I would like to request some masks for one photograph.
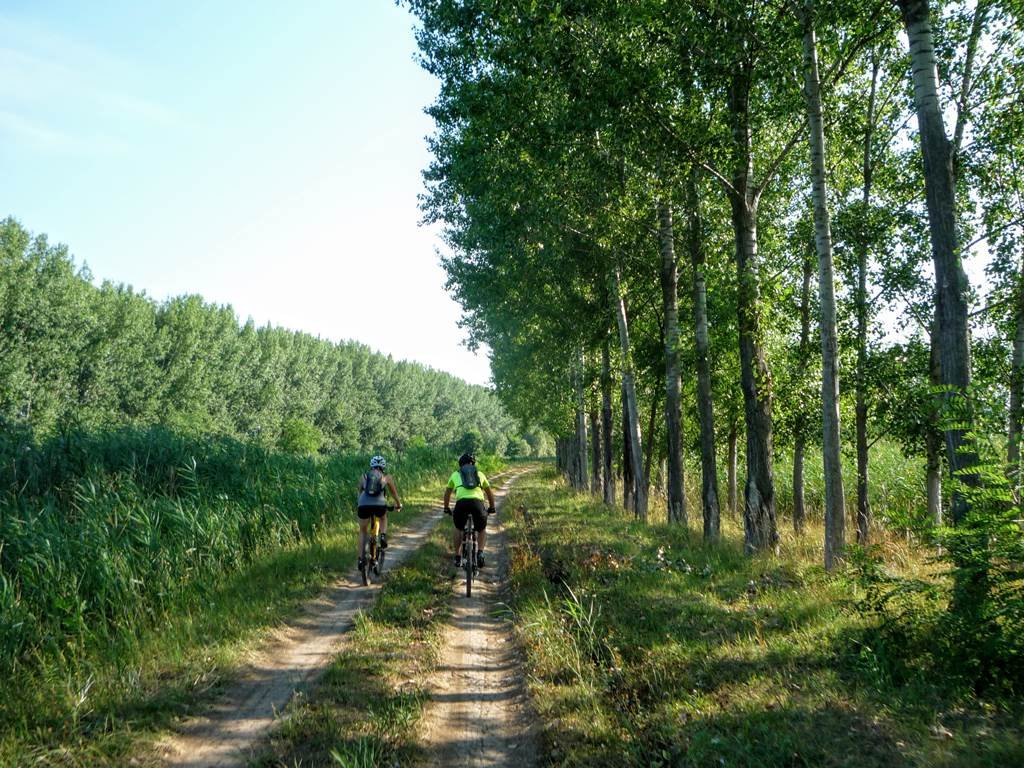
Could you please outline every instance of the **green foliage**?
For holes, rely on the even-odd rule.
[[[0,442],[0,665],[4,677],[61,659],[70,666],[86,647],[125,641],[154,623],[186,593],[199,597],[209,585],[227,574],[239,572],[267,552],[318,539],[322,532],[353,514],[356,481],[365,467],[366,456],[336,454],[323,459],[274,452],[229,438],[193,438],[155,427],[97,432],[71,431],[37,443],[5,434]],[[417,486],[430,478],[437,484],[447,468],[447,457],[436,451],[422,450],[392,457],[393,470],[403,487]]]
[[[929,541],[933,533],[933,522],[927,513],[927,501],[923,478],[923,461],[894,439],[881,439],[872,447],[870,464],[871,480],[869,488],[869,502],[874,513],[876,524],[888,531],[915,534],[921,542]],[[819,446],[813,445],[806,452],[804,470],[805,498],[808,515],[814,519],[822,519],[824,504],[824,481],[822,460]],[[775,463],[777,503],[780,514],[788,514],[793,507],[793,451],[783,450],[777,454]],[[856,463],[854,455],[843,454],[843,475],[852,478],[856,476]],[[856,509],[856,485],[850,482],[846,488],[848,510]],[[694,474],[698,476],[699,468],[694,467]],[[693,503],[699,503],[695,496]]]
[[[525,433],[523,437],[529,446],[529,456],[534,457],[547,457],[553,455],[554,451],[554,445],[550,436],[546,433],[540,430],[530,430]]]
[[[319,450],[323,442],[323,435],[316,426],[301,418],[286,419],[282,426],[282,432],[278,442],[279,448],[284,452],[308,456],[315,455]]]
[[[855,549],[851,554],[853,579],[861,592],[856,609],[872,621],[866,646],[878,665],[893,679],[904,681],[914,675],[941,679],[953,690],[966,689],[992,696],[1018,696],[1024,687],[1024,541],[1019,507],[1010,495],[1001,462],[990,457],[971,470],[981,477],[981,484],[955,484],[955,492],[963,494],[970,507],[958,525],[934,530],[934,541],[940,548],[936,560],[947,567],[939,579],[910,579],[886,573],[871,552]]]
[[[527,457],[531,455],[531,447],[527,441],[520,437],[516,437],[509,440],[506,453],[511,458],[516,458]]]
[[[98,429],[159,424],[187,434],[228,436],[294,452],[400,450],[416,435],[431,445],[450,445],[472,428],[481,450],[504,451],[509,438],[521,433],[490,391],[414,363],[397,362],[354,342],[333,343],[304,333],[240,323],[231,307],[210,305],[197,296],[176,297],[160,304],[123,286],[93,286],[87,273],[77,270],[65,246],[51,246],[44,236],[33,236],[11,218],[0,223],[0,423],[25,428],[44,438],[70,428]]]
[[[480,470],[489,475],[493,475],[502,471],[507,467],[503,457],[492,454],[485,454],[477,457],[477,465]]]
[[[454,442],[451,447],[455,450],[461,453],[468,453],[476,455],[483,452],[484,446],[482,435],[478,429],[471,429],[463,434],[459,439]]]

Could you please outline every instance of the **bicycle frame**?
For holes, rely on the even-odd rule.
[[[364,564],[360,571],[364,587],[369,584],[369,576],[371,572],[375,575],[380,576],[386,550],[381,547],[381,524],[382,516],[374,515],[369,529],[363,543],[361,557]],[[386,510],[390,512],[394,510],[394,505],[387,505]]]

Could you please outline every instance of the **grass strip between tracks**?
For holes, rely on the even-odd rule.
[[[782,556],[744,557],[738,521],[727,521],[721,545],[704,545],[698,531],[665,525],[643,525],[587,495],[574,495],[551,470],[521,479],[506,499],[504,519],[511,549],[511,604],[527,659],[527,676],[548,765],[621,768],[631,766],[858,766],[1003,766],[1024,764],[1024,741],[1019,702],[984,702],[944,690],[939,681],[921,679],[893,680],[881,672],[865,631],[867,620],[850,609],[853,584],[841,576],[830,576],[802,555],[821,537],[820,525],[801,540],[786,532]],[[923,554],[903,551],[898,569],[927,570]]]

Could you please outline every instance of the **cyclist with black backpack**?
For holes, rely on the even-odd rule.
[[[461,567],[462,563],[461,557],[462,533],[471,515],[477,533],[478,543],[477,568],[484,568],[484,557],[483,553],[486,536],[485,531],[489,514],[495,514],[495,500],[489,483],[485,475],[476,468],[474,455],[465,452],[458,460],[459,469],[450,476],[444,495],[444,513],[452,515],[455,527],[454,542],[454,562],[456,567]],[[454,511],[450,506],[450,501],[453,491],[456,497]],[[489,505],[486,509],[484,503],[485,497]]]
[[[386,461],[383,456],[375,455],[370,459],[370,470],[360,477],[357,507],[360,529],[358,557],[360,570],[364,567],[363,557],[365,542],[370,521],[374,517],[380,518],[381,548],[387,548],[387,540],[386,536],[388,503],[387,498],[388,492],[394,498],[394,510],[400,510],[402,506],[394,479],[386,473]]]

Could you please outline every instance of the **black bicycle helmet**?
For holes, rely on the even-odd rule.
[[[475,464],[475,456],[470,453],[464,453],[459,457],[458,462],[460,468],[466,464]]]

